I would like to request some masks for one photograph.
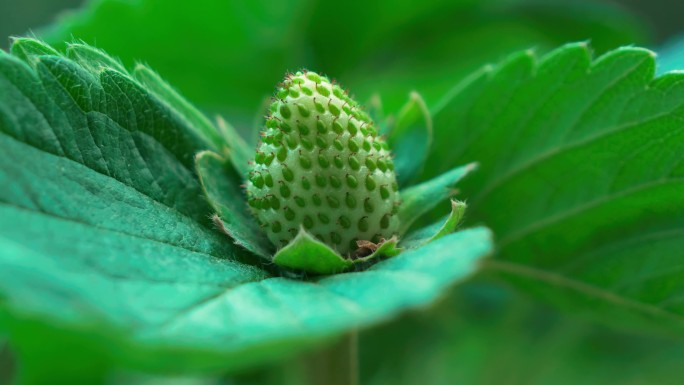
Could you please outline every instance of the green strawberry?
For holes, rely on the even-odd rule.
[[[396,234],[399,224],[397,214],[399,196],[392,158],[386,142],[378,134],[371,119],[342,88],[316,73],[304,71],[288,75],[280,85],[266,121],[246,185],[249,205],[275,247],[284,247],[296,236],[302,227],[342,255],[353,257],[359,241],[371,241],[377,243]]]

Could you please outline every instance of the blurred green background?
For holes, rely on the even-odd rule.
[[[66,12],[79,6],[85,0],[1,0],[0,5],[0,34],[3,38],[0,47],[7,49],[9,42],[5,37],[13,35],[24,35],[33,28],[39,27],[53,21],[58,12]],[[618,1],[603,1],[610,4],[616,4],[623,7],[642,18],[652,34],[654,43],[659,43],[683,31],[681,16],[684,9],[684,3],[662,0],[622,0]]]
[[[31,30],[49,23],[54,20],[58,13],[67,11],[71,9],[76,8],[85,1],[82,0],[0,0],[0,36],[2,36],[0,47],[6,50],[9,45],[9,41],[8,37],[14,35],[24,35],[30,33]]]
[[[543,53],[565,42],[589,39],[598,54],[621,45],[636,44],[656,48],[669,36],[678,31],[677,7],[660,0],[650,2],[630,0],[623,5],[608,1],[466,0],[422,2],[410,1],[380,1],[369,3],[340,3],[310,0],[287,0],[276,2],[234,2],[202,0],[192,3],[194,13],[186,2],[147,0],[92,1],[88,11],[75,14],[68,10],[77,7],[79,0],[44,1],[5,1],[0,8],[0,35],[5,36],[33,31],[54,45],[76,38],[101,47],[131,66],[138,60],[145,61],[207,112],[224,114],[245,132],[263,112],[263,101],[286,71],[307,67],[335,78],[351,90],[364,103],[375,93],[380,93],[386,111],[396,111],[414,88],[422,93],[429,105],[433,105],[462,78],[484,64],[497,61],[515,50],[531,48]],[[41,29],[56,19],[56,26]]]
[[[684,30],[684,4],[664,0],[576,1],[467,0],[426,2],[417,7],[405,1],[380,1],[395,8],[391,16],[382,13],[382,8],[339,7],[340,3],[290,0],[264,5],[255,1],[239,5],[207,0],[184,2],[149,0],[137,8],[135,0],[107,1],[87,15],[69,15],[68,10],[80,6],[81,0],[0,0],[0,36],[23,35],[34,31],[54,44],[75,37],[102,47],[131,66],[137,59],[146,61],[206,112],[223,114],[245,132],[260,121],[262,102],[285,72],[305,65],[339,79],[364,101],[379,91],[386,112],[396,111],[412,89],[418,88],[431,106],[470,71],[519,49],[534,48],[543,52],[565,42],[590,39],[597,54],[623,44],[640,44],[657,51]],[[424,312],[410,314],[388,325],[363,332],[361,338],[362,376],[364,384],[645,384],[680,384],[684,365],[684,347],[679,341],[629,330],[612,330],[571,314],[557,312],[482,276],[452,291],[439,305]],[[300,375],[296,358],[232,378],[185,378],[176,383],[297,384]],[[123,371],[112,383],[171,383],[172,379],[162,379]],[[8,377],[10,354],[3,349],[0,335],[0,384]],[[188,9],[202,6],[208,7],[199,18]],[[6,50],[10,39],[2,38],[0,46]],[[43,29],[58,17],[59,26]],[[675,69],[676,61],[666,64]]]
[[[68,12],[79,7],[85,0],[1,0],[0,5],[0,36],[4,37],[0,41],[0,48],[6,49],[10,42],[6,37],[13,35],[24,35],[34,29],[52,22],[60,12]],[[620,6],[641,18],[652,37],[652,43],[657,46],[674,36],[684,31],[681,16],[684,11],[684,3],[665,0],[630,0],[608,1],[598,1],[600,2]],[[567,4],[574,1],[566,0]]]

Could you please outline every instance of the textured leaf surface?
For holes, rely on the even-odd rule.
[[[344,8],[333,2],[316,0],[257,1],[243,2],[199,0],[190,8],[180,1],[158,0],[98,0],[89,2],[84,10],[67,15],[41,34],[55,45],[76,38],[98,46],[119,57],[129,66],[139,59],[148,63],[193,100],[205,107],[229,113],[233,122],[240,126],[247,125],[264,98],[270,95],[285,71],[306,68],[324,71],[352,89],[361,101],[380,90],[388,111],[398,111],[411,90],[418,90],[432,104],[455,82],[487,61],[496,60],[512,51],[532,46],[549,49],[565,42],[590,39],[600,51],[623,44],[645,43],[641,28],[630,16],[613,6],[579,3],[554,2],[552,6],[538,1],[517,0],[405,2],[386,0],[374,2],[372,6],[361,0],[347,1]],[[235,122],[236,112],[245,116],[243,121]],[[179,47],[186,47],[189,54],[179,55]]]
[[[484,69],[456,88],[451,96],[434,111],[435,139],[427,176],[439,173],[450,166],[478,159],[482,167],[459,186],[469,201],[469,220],[491,224],[499,241],[499,256],[489,266],[523,286],[557,303],[599,315],[608,322],[631,324],[636,319],[654,321],[655,326],[682,328],[684,324],[684,282],[679,255],[683,249],[684,197],[681,193],[684,160],[681,149],[684,138],[684,74],[668,74],[654,79],[654,54],[639,48],[621,48],[593,60],[585,44],[573,44],[561,48],[538,60],[529,51],[514,55],[498,66]]]
[[[195,154],[214,146],[211,138],[184,109],[174,109],[174,95],[151,92],[97,50],[87,50],[93,60],[46,54],[49,50],[39,42],[26,40],[13,47],[25,60],[0,52],[0,185],[7,187],[0,190],[0,323],[18,349],[24,382],[43,383],[59,379],[66,382],[93,381],[112,364],[161,370],[234,369],[274,357],[389,318],[405,309],[428,304],[449,285],[468,275],[492,248],[488,230],[476,229],[451,235],[426,247],[378,264],[368,270],[309,282],[272,277],[260,268],[243,263],[255,260],[216,230],[209,219],[213,209],[203,198],[202,184],[195,172]],[[228,195],[237,179],[216,155],[203,155],[198,164],[226,177]],[[69,341],[70,351],[63,351],[64,341]]]

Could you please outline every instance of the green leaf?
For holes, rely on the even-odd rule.
[[[428,155],[432,140],[432,121],[429,110],[421,96],[416,92],[412,92],[408,101],[400,111],[389,133],[387,140],[395,157],[395,165],[399,186],[405,186],[410,184],[418,174]]]
[[[400,191],[402,203],[399,208],[400,227],[399,234],[405,234],[416,220],[456,193],[454,186],[465,176],[477,168],[477,164],[473,163],[464,166],[458,167],[451,170],[429,180]]]
[[[0,185],[8,187],[0,190],[0,325],[15,346],[20,364],[19,380],[24,383],[66,382],[74,383],[103,381],[113,367],[173,372],[199,370],[236,370],[325,342],[350,330],[376,324],[410,308],[422,307],[436,299],[447,287],[469,275],[492,247],[489,231],[479,228],[451,235],[358,272],[309,281],[273,277],[264,270],[244,262],[259,262],[215,229],[209,218],[213,209],[203,198],[202,184],[195,172],[195,154],[200,153],[199,168],[225,177],[227,195],[236,192],[238,176],[219,156],[201,152],[212,147],[212,142],[169,100],[152,92],[128,74],[108,66],[101,56],[87,66],[62,55],[28,54],[22,60],[0,50]],[[236,194],[231,205],[241,204]]]
[[[434,224],[427,226],[412,233],[402,241],[401,245],[408,248],[415,248],[431,242],[455,231],[458,226],[464,217],[467,205],[463,202],[456,200],[451,200],[451,212],[445,219],[434,223]]]
[[[218,228],[232,239],[236,244],[265,259],[270,261],[274,249],[252,214],[248,209],[244,192],[241,187],[242,179],[232,166],[219,155],[210,151],[203,151],[196,155],[196,166],[205,196],[216,213],[213,219]]]
[[[106,341],[111,345],[108,354],[123,348],[128,360],[141,360],[133,364],[160,369],[235,369],[301,348],[354,327],[369,325],[391,317],[400,311],[429,303],[450,284],[472,272],[479,257],[489,252],[488,232],[482,230],[470,230],[451,235],[415,251],[407,252],[376,265],[364,272],[337,275],[314,282],[274,278],[228,288],[211,278],[228,279],[221,271],[209,270],[209,277],[202,276],[199,268],[189,261],[184,269],[174,269],[179,276],[158,281],[148,277],[121,280],[84,265],[65,264],[60,260],[41,255],[9,241],[2,243],[3,249],[22,258],[2,258],[2,291],[11,300],[7,305],[13,318],[8,325],[13,337],[20,342],[34,334],[43,335],[47,326],[19,320],[49,317],[51,324],[60,321],[66,323],[115,321],[117,326],[124,329],[127,340]],[[388,287],[395,288],[391,295],[377,295]],[[105,325],[100,323],[98,333],[106,332]],[[53,337],[48,333],[43,341],[48,344]],[[110,266],[98,266],[107,272]],[[94,349],[80,345],[79,349]]]
[[[654,53],[638,48],[621,48],[593,60],[586,44],[571,44],[558,49],[539,60],[530,52],[515,54],[498,66],[481,71],[462,83],[434,112],[435,139],[425,176],[435,175],[451,166],[478,159],[481,163],[480,169],[460,185],[469,202],[469,220],[490,224],[499,240],[497,260],[487,266],[525,288],[557,304],[592,314],[606,322],[633,326],[644,322],[663,330],[684,330],[684,309],[682,302],[684,287],[678,257],[684,245],[681,234],[684,197],[681,193],[684,168],[680,145],[684,140],[682,117],[684,109],[684,74],[672,73],[654,79]]]
[[[202,190],[193,170],[193,153],[211,145],[189,128],[180,116],[126,75],[111,67],[93,72],[62,56],[48,55],[25,57],[30,65],[0,51],[0,143],[4,156],[0,158],[0,182],[5,188],[0,190],[0,231],[2,242],[0,257],[2,312],[8,312],[10,337],[19,345],[31,340],[36,329],[32,323],[20,321],[29,316],[40,316],[46,324],[64,324],[66,329],[103,320],[102,328],[112,331],[141,323],[160,322],[159,313],[143,301],[151,301],[171,313],[182,310],[205,297],[242,283],[264,278],[266,274],[257,269],[232,260],[242,258],[211,226],[208,220],[209,207],[201,198]],[[143,303],[127,303],[128,297],[139,297]]]
[[[590,39],[600,51],[624,44],[645,43],[643,28],[629,15],[615,6],[588,2],[547,2],[515,0],[411,2],[379,1],[370,6],[362,0],[347,1],[342,8],[337,3],[319,0],[258,1],[245,3],[210,0],[198,0],[193,7],[183,7],[174,2],[154,0],[123,1],[115,0],[101,0],[87,2],[83,10],[63,15],[54,25],[37,33],[51,43],[58,44],[77,38],[98,46],[121,58],[130,67],[139,59],[148,63],[192,100],[211,110],[227,114],[239,130],[252,124],[251,118],[265,96],[269,96],[285,71],[304,67],[327,73],[349,87],[363,101],[380,90],[387,111],[398,111],[410,91],[418,90],[430,105],[446,92],[452,83],[486,62],[499,59],[509,52],[534,46],[540,49],[549,49],[565,42]]]

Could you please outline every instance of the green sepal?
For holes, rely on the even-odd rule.
[[[401,245],[406,248],[410,249],[419,247],[434,241],[455,231],[464,217],[467,206],[465,202],[455,200],[451,200],[451,212],[445,219],[436,222],[412,233],[408,237],[402,241]]]
[[[396,120],[389,130],[387,140],[395,157],[394,162],[397,174],[397,179],[400,186],[406,186],[415,181],[416,176],[420,173],[429,153],[432,142],[433,132],[432,119],[428,108],[421,95],[416,92],[412,92],[407,103],[403,107],[397,116]]]
[[[404,250],[398,247],[398,237],[393,237],[388,240],[381,242],[378,247],[371,255],[357,259],[356,261],[369,261],[379,257],[383,257],[388,258],[396,256],[400,254]]]
[[[284,247],[277,252],[273,258],[273,262],[279,266],[319,274],[332,274],[342,272],[350,268],[353,264],[352,260],[344,258],[324,243],[317,240],[302,228],[301,228],[296,237]]]
[[[402,250],[397,247],[398,239],[394,237],[377,245],[373,245],[374,251],[369,255],[362,257],[352,259],[343,257],[327,245],[311,236],[304,228],[300,228],[300,230],[296,237],[288,244],[277,252],[273,258],[273,262],[279,266],[306,272],[324,275],[339,273],[350,270],[355,265],[369,262],[381,257],[388,258],[398,255]]]
[[[451,170],[434,178],[401,191],[402,204],[399,208],[400,228],[400,235],[405,234],[413,223],[416,220],[434,208],[441,202],[454,195],[455,193],[454,185],[470,172],[477,168],[477,163],[472,163]]]
[[[236,244],[265,259],[270,259],[273,249],[271,244],[248,209],[241,186],[241,178],[233,167],[220,155],[210,151],[203,151],[196,155],[195,160],[197,172],[204,192],[209,204],[216,212],[213,218],[214,224],[224,233],[231,237]]]

